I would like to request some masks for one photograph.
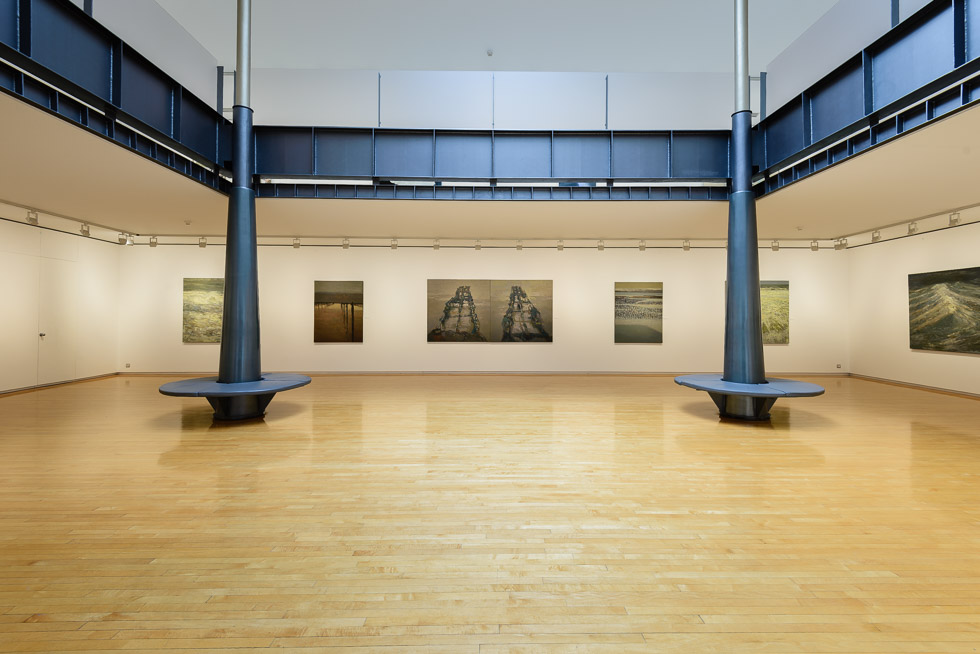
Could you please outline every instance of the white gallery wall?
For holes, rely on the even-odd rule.
[[[273,247],[259,247],[261,322],[263,368],[268,371],[342,372],[695,372],[720,370],[722,364],[725,251],[721,249],[605,249],[489,249],[373,248]],[[223,247],[164,246],[122,248],[120,294],[127,299],[119,320],[119,369],[141,372],[213,372],[218,366],[218,345],[181,343],[182,278],[223,276]],[[790,280],[790,345],[765,346],[769,372],[846,372],[848,368],[847,269],[842,252],[782,249],[778,252],[761,251],[762,278]],[[553,279],[554,342],[530,344],[427,343],[426,290],[428,279]],[[364,284],[364,343],[313,343],[313,284],[315,280],[362,280]],[[664,283],[664,344],[614,344],[613,339],[614,283],[618,281],[660,281]]]
[[[919,273],[980,266],[977,254],[980,241],[980,225],[976,223],[849,250],[851,354],[851,372],[877,378],[980,394],[980,355],[913,350],[909,346],[908,275]]]
[[[394,71],[311,69],[254,69],[252,84],[252,101],[255,123],[269,125],[446,129],[621,130],[652,130],[729,129],[734,82],[730,73],[646,73],[459,71]],[[232,76],[227,77],[224,95],[227,105],[233,96]],[[758,82],[752,82],[753,106],[758,107]]]
[[[341,248],[264,246],[259,248],[263,369],[314,372],[695,372],[720,370],[722,358],[725,251],[721,249],[611,249],[515,249]],[[7,309],[0,327],[0,392],[116,372],[215,372],[218,360],[218,345],[181,343],[183,277],[222,277],[225,248],[187,246],[125,247],[0,219],[0,300]],[[910,350],[908,328],[908,274],[977,266],[980,223],[844,250],[760,249],[761,278],[790,281],[790,345],[764,347],[768,373],[852,373],[881,379],[980,394],[980,356]],[[431,278],[550,279],[554,282],[554,342],[549,344],[439,344],[426,342],[426,280]],[[312,343],[313,280],[362,280],[364,284],[364,343]],[[616,281],[662,281],[664,285],[664,342],[660,344],[613,344],[613,289]]]
[[[0,276],[5,281],[0,287],[0,302],[4,308],[4,318],[0,322],[0,392],[117,372],[117,351],[119,248],[115,245],[0,219]]]

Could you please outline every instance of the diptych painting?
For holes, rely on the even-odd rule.
[[[428,280],[427,299],[427,341],[432,342],[552,342],[553,296],[553,283],[549,280]]]
[[[910,274],[908,278],[910,347],[914,349],[964,353],[980,354],[980,267],[915,274]]]
[[[363,281],[314,281],[314,343],[343,342],[363,342]]]
[[[614,343],[663,343],[663,282],[615,282]]]
[[[763,344],[789,344],[789,281],[767,281],[763,280],[761,284],[762,332]]]
[[[183,326],[182,330],[184,343],[220,343],[222,322],[224,282],[222,278],[183,278]]]

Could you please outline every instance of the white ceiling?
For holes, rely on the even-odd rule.
[[[590,0],[499,0],[488,2],[473,0],[363,0],[356,2],[333,0],[253,0],[253,68],[322,68],[364,70],[473,70],[607,72],[730,72],[733,46],[733,2],[729,0],[617,0],[601,3]],[[750,70],[761,70],[834,4],[838,0],[750,0]],[[234,69],[236,0],[156,0],[225,67]]]
[[[12,97],[0,93],[0,200],[132,233],[146,235],[222,236],[225,229],[227,198],[209,188]],[[263,236],[483,239],[640,239],[724,239],[726,234],[727,204],[723,202],[669,201],[469,201],[261,199],[257,201],[258,231]],[[980,107],[975,107],[913,132],[762,198],[757,205],[761,239],[829,239],[980,203]]]

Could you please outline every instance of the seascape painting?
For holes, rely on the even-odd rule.
[[[910,348],[915,349],[961,353],[980,354],[980,267],[914,274],[908,276]]]
[[[429,342],[487,342],[489,338],[490,294],[490,280],[439,280],[429,279],[427,287],[427,321]]]
[[[314,343],[358,342],[363,342],[363,281],[314,281]]]
[[[183,316],[182,339],[184,343],[220,343],[222,323],[224,282],[222,278],[183,278]]]
[[[789,345],[789,281],[761,281],[762,335],[764,344]]]
[[[427,341],[432,342],[552,342],[552,280],[428,280],[427,297]]]
[[[663,343],[663,282],[615,282],[614,343]]]

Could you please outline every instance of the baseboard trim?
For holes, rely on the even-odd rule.
[[[64,385],[88,382],[112,377],[121,376],[117,371],[112,373],[106,373],[98,375],[42,384],[0,391],[0,397],[8,395],[22,394]]]
[[[626,376],[649,377],[673,377],[686,374],[701,374],[688,371],[666,372],[616,371],[449,371],[335,371],[269,370],[265,372],[302,374],[312,377],[359,376]],[[147,376],[190,377],[213,376],[218,373],[212,372],[121,372],[116,374],[120,376]],[[768,375],[774,377],[846,377],[849,373],[833,372],[779,372]],[[699,371],[705,374],[720,374],[720,371]]]
[[[958,391],[937,387],[893,380],[855,373],[848,373],[850,377],[857,379],[894,386],[937,393],[967,399],[980,400],[980,394]]]

